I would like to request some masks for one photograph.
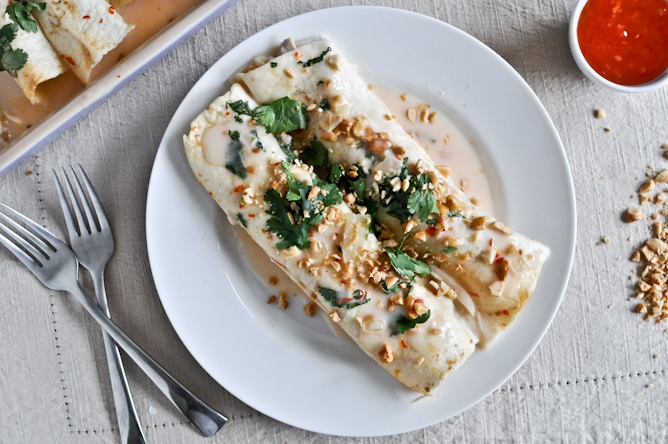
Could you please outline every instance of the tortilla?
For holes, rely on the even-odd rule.
[[[38,25],[38,31],[34,33],[25,31],[19,27],[16,37],[11,43],[12,49],[21,49],[28,55],[28,59],[26,63],[17,73],[16,79],[25,96],[34,104],[40,103],[40,97],[37,93],[37,89],[40,84],[46,81],[56,77],[63,73],[68,69],[51,46],[40,27]],[[0,27],[13,22],[5,12],[9,4],[9,0],[0,0],[0,11],[2,14],[0,17]]]
[[[184,142],[188,162],[197,179],[228,216],[231,223],[243,226],[258,245],[372,358],[400,381],[420,394],[429,394],[479,347],[487,345],[516,317],[535,288],[538,277],[550,249],[514,231],[473,204],[400,125],[355,68],[329,40],[317,39],[297,45],[284,41],[278,56],[264,59],[233,77],[231,89],[194,120]]]
[[[272,223],[271,206],[266,194],[274,191],[287,206],[288,174],[308,188],[308,195],[316,202],[319,194],[318,185],[324,188],[308,165],[297,160],[290,160],[280,145],[286,142],[270,134],[251,117],[230,111],[231,103],[246,103],[253,110],[257,105],[241,86],[234,84],[230,91],[217,99],[193,121],[188,135],[183,138],[187,159],[197,179],[228,216],[230,222],[244,227],[253,239],[305,292],[322,309],[372,358],[397,379],[420,394],[430,395],[439,383],[473,353],[477,339],[457,313],[453,301],[428,289],[426,278],[416,277],[407,293],[385,291],[382,283],[399,280],[383,247],[369,230],[369,216],[353,212],[342,200],[322,208],[322,219],[310,227],[307,246],[282,248],[280,243],[284,238],[267,229]],[[417,323],[414,327],[403,330],[403,323]],[[244,170],[235,169],[241,158]],[[382,273],[383,281],[374,279]],[[312,207],[315,216],[318,205]]]
[[[547,247],[516,232],[472,203],[468,196],[452,183],[444,169],[437,167],[426,152],[396,121],[387,107],[373,92],[373,88],[359,75],[356,67],[342,55],[333,43],[325,39],[317,39],[291,48],[283,43],[282,54],[261,65],[235,76],[234,80],[242,83],[258,103],[266,103],[285,96],[315,106],[308,130],[300,135],[303,145],[315,137],[328,148],[329,163],[338,163],[346,169],[354,166],[368,170],[367,190],[381,206],[376,219],[397,242],[409,233],[404,246],[419,257],[427,258],[434,268],[434,276],[460,289],[458,296],[471,312],[471,302],[483,345],[490,343],[515,319],[535,289],[541,269],[550,254]],[[438,212],[421,219],[417,215],[388,210],[400,189],[393,188],[381,196],[384,181],[389,177],[400,177],[405,163],[410,177],[427,175]],[[382,178],[374,181],[374,174]]]
[[[103,56],[116,47],[134,27],[127,24],[109,3],[103,0],[46,0],[47,8],[43,11],[35,11],[34,15],[54,49],[81,81],[88,85],[92,69],[101,61]]]

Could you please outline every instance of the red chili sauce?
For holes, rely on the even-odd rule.
[[[591,0],[583,7],[577,29],[579,45],[585,58],[593,69],[603,77],[620,85],[639,85],[652,81],[668,69],[668,0]]]

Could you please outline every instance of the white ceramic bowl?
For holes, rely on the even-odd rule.
[[[590,79],[598,84],[620,92],[631,93],[641,93],[653,91],[663,86],[668,83],[668,70],[652,81],[644,84],[630,86],[617,84],[606,79],[596,72],[589,64],[582,53],[578,40],[577,33],[577,28],[581,13],[585,5],[590,0],[578,0],[571,15],[569,27],[569,41],[572,54],[580,70]]]

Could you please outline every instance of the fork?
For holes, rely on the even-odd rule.
[[[64,168],[60,168],[65,178],[65,184],[73,212],[71,210],[57,174],[53,171],[56,187],[64,217],[71,247],[81,265],[88,270],[92,278],[98,306],[110,317],[104,282],[104,270],[114,252],[114,241],[106,215],[99,199],[91,183],[82,167],[78,165],[79,174],[84,182],[94,213],[89,205],[78,177],[70,165],[78,197],[76,197],[70,180]],[[134,404],[118,347],[108,334],[102,331],[119,431],[122,443],[146,444],[146,440]]]
[[[8,249],[48,288],[58,291],[65,291],[71,293],[114,340],[138,365],[172,403],[207,437],[211,437],[227,422],[227,418],[214,410],[186,388],[152,358],[106,315],[102,309],[84,292],[78,281],[78,273],[79,265],[75,255],[63,242],[43,227],[5,204],[0,203],[0,207],[29,228],[24,227],[0,211],[0,242]]]

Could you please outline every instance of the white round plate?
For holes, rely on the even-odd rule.
[[[576,214],[572,179],[560,139],[544,108],[525,82],[501,57],[473,37],[440,21],[407,11],[376,7],[342,7],[312,12],[278,23],[247,39],[214,64],[185,97],[168,127],[157,154],[148,190],[146,222],[148,252],[155,283],[163,306],[180,339],[205,370],[229,392],[262,413],[296,427],[327,434],[349,436],[378,436],[412,431],[443,421],[473,406],[494,391],[520,367],[540,341],[554,317],[565,290],[574,254]],[[503,199],[501,213],[512,228],[549,246],[552,251],[535,292],[516,322],[488,349],[478,351],[439,387],[434,396],[414,402],[418,396],[395,380],[351,342],[334,334],[321,317],[306,317],[296,301],[294,310],[282,311],[266,303],[269,294],[242,259],[233,232],[222,211],[196,181],[186,161],[182,141],[191,121],[230,85],[225,80],[246,66],[255,55],[266,53],[287,37],[298,39],[319,35],[330,38],[370,81],[415,95],[437,108],[447,110],[476,141]]]

